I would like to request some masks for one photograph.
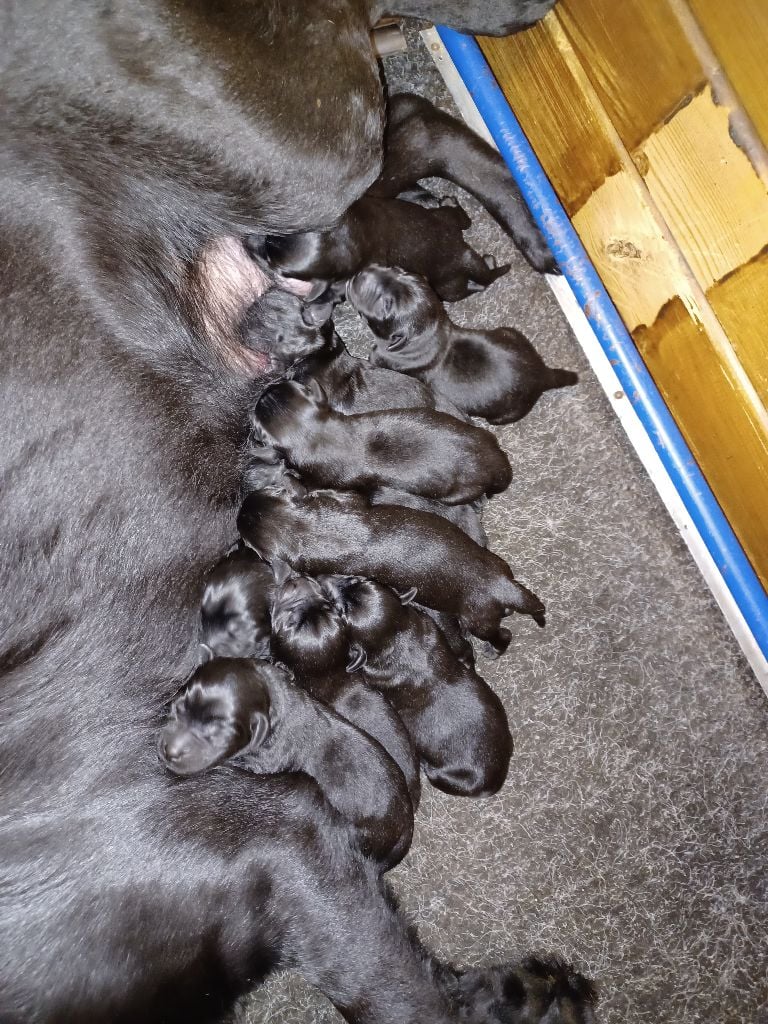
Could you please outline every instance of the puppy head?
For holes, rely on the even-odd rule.
[[[373,333],[382,341],[375,346],[371,361],[376,365],[416,366],[433,359],[439,346],[439,327],[445,323],[447,317],[439,299],[426,280],[399,268],[370,266],[354,276],[347,284],[347,296],[354,307],[365,318]]]
[[[298,673],[316,674],[343,668],[347,661],[349,645],[346,626],[318,581],[307,576],[289,575],[279,567],[276,576],[277,583],[272,611],[272,634],[271,647],[273,655]]]
[[[294,381],[283,381],[268,388],[263,392],[256,405],[252,415],[253,425],[257,434],[279,446],[281,437],[306,427],[329,410],[326,394],[321,385],[311,377],[305,384]]]
[[[299,360],[323,348],[327,341],[327,331],[321,330],[331,314],[322,317],[318,316],[318,312],[313,306],[309,306],[296,296],[278,288],[271,288],[248,311],[244,324],[244,337],[248,346],[269,352],[273,370],[285,370]]]
[[[270,704],[269,691],[254,661],[242,659],[216,658],[197,669],[181,695],[172,704],[168,722],[161,731],[158,742],[158,752],[161,759],[175,775],[191,775],[217,764],[247,748],[256,748],[262,744],[270,731],[269,714]]]
[[[403,605],[413,600],[416,591],[409,591],[401,597],[389,588],[376,582],[357,576],[326,575],[319,577],[319,582],[343,621],[348,625],[351,643],[350,660],[347,667],[350,672],[365,662],[362,652],[378,647],[401,626]]]
[[[265,447],[252,438],[249,442],[245,465],[241,479],[241,494],[243,498],[255,491],[266,491],[276,494],[302,498],[307,492],[295,472],[289,469],[276,451],[270,447]]]
[[[309,280],[320,275],[313,272],[323,255],[323,232],[310,231],[287,236],[269,235],[260,240],[256,253],[273,270],[285,276],[305,280]]]
[[[268,608],[271,597],[272,577],[268,566],[252,552],[245,548],[234,551],[216,565],[207,576],[201,604],[201,640],[213,656],[236,658],[268,656],[269,619]]]

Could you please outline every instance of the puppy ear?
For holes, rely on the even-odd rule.
[[[322,386],[316,378],[311,377],[306,381],[305,386],[318,405],[325,407],[328,403],[326,393]]]
[[[346,666],[347,673],[353,673],[367,663],[367,654],[359,644],[353,642],[349,649],[349,660]]]
[[[415,599],[418,593],[418,587],[413,587],[402,593],[397,592],[401,602],[404,606],[411,604]]]
[[[290,566],[285,562],[279,559],[275,559],[271,564],[272,573],[276,583],[279,586],[286,582],[287,579],[291,576],[292,570]]]
[[[214,652],[208,644],[201,642],[199,645],[199,664],[206,664],[214,659]]]
[[[399,351],[404,348],[408,340],[407,336],[402,333],[398,332],[391,335],[388,343],[386,346],[386,351],[393,352]]]
[[[269,734],[270,730],[270,726],[268,714],[263,711],[259,710],[251,713],[250,722],[251,739],[249,745],[249,750],[256,750],[261,746]]]

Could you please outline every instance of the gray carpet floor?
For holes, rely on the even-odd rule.
[[[755,1024],[768,1020],[768,706],[703,581],[617,422],[545,281],[530,270],[495,224],[468,200],[475,246],[513,264],[512,271],[484,293],[451,308],[452,317],[467,324],[512,324],[526,332],[550,364],[579,370],[579,386],[547,395],[524,421],[498,430],[516,473],[510,490],[490,503],[483,518],[492,546],[548,603],[547,629],[516,618],[512,647],[502,660],[477,664],[506,704],[517,746],[507,783],[498,797],[477,801],[459,800],[426,787],[411,853],[390,877],[404,905],[433,949],[463,966],[497,961],[527,950],[560,952],[598,980],[603,1024]],[[292,975],[281,975],[252,997],[243,1018],[251,1024],[323,1024],[341,1019],[327,1002]],[[416,32],[409,32],[410,52],[384,61],[389,88],[416,91],[452,110],[451,101]],[[365,346],[365,335],[353,315],[343,311],[337,326],[352,347]]]

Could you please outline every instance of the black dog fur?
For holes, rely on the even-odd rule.
[[[495,424],[515,422],[528,413],[545,391],[575,384],[579,378],[571,371],[547,367],[532,345],[518,330],[508,327],[480,331],[455,326],[426,280],[396,268],[370,266],[348,282],[347,294],[352,304],[365,319],[377,338],[371,356],[371,364],[417,377],[447,398],[467,415],[482,417]]]
[[[176,775],[191,776],[228,760],[257,774],[302,773],[315,780],[326,800],[355,831],[361,851],[378,862],[385,871],[398,863],[409,849],[413,830],[413,810],[403,774],[380,744],[299,688],[283,669],[266,662],[249,659],[217,658],[198,668],[182,694],[176,698],[158,740],[158,751],[164,764]]]
[[[434,621],[410,605],[404,605],[391,589],[360,577],[324,576],[319,581],[331,594],[348,628],[352,645],[358,645],[365,656],[360,669],[366,683],[385,692],[406,727],[431,784],[449,794],[464,796],[488,796],[498,792],[506,778],[513,747],[506,714],[498,697],[476,673],[459,662]]]
[[[3,500],[0,506],[0,697],[2,777],[0,843],[0,1018],[19,1024],[213,1024],[274,968],[296,968],[356,1024],[453,1024],[523,1019],[520,1010],[502,997],[499,1010],[473,1009],[486,997],[462,991],[456,974],[422,948],[378,876],[311,780],[301,776],[260,776],[229,766],[181,779],[162,769],[154,750],[160,709],[194,667],[201,578],[230,542],[249,410],[270,373],[268,360],[241,342],[241,319],[270,282],[241,245],[242,235],[327,228],[368,188],[381,169],[384,102],[369,37],[374,11],[362,0],[219,3],[155,0],[52,0],[44,5],[13,3],[2,13],[0,176],[0,421]],[[524,4],[505,1],[503,18],[480,2],[462,3],[462,25],[481,31],[502,28]],[[299,30],[327,43],[309,76]],[[491,158],[474,168],[479,189],[497,173]],[[408,140],[409,173],[420,179],[418,138]],[[418,12],[440,22],[452,11],[435,0]],[[477,990],[496,991],[491,968]],[[421,170],[431,167],[429,146],[422,150]]]
[[[351,574],[367,576],[402,592],[416,586],[419,602],[437,610],[459,616],[474,635],[489,642],[500,654],[507,648],[512,634],[500,622],[514,611],[533,617],[543,627],[545,607],[537,596],[516,581],[508,565],[495,554],[480,547],[455,526],[440,517],[414,509],[383,505],[370,506],[363,498],[350,492],[342,495],[317,490],[303,499],[290,499],[282,495],[253,492],[245,499],[236,523],[243,540],[264,559],[286,561],[295,571],[317,574]]]
[[[201,642],[212,656],[232,658],[267,658],[270,650],[271,611],[274,583],[271,568],[245,547],[241,547],[218,562],[207,576],[201,604]]]
[[[347,280],[369,263],[404,267],[427,278],[439,296],[446,301],[458,301],[486,287],[509,269],[509,264],[498,266],[492,258],[481,256],[464,240],[463,232],[471,226],[470,218],[460,206],[446,204],[432,210],[400,199],[365,196],[350,207],[337,226],[327,231],[270,237],[251,241],[254,253],[265,260],[269,267],[283,276],[313,283],[311,298],[326,298],[328,287]]]
[[[305,385],[289,381],[272,385],[260,398],[253,413],[254,429],[262,443],[273,446],[310,486],[368,491],[387,486],[449,504],[463,504],[504,490],[511,481],[511,468],[493,433],[431,409],[398,409],[348,415],[331,410],[322,386],[312,379]]]

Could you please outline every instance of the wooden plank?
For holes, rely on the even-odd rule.
[[[763,403],[768,407],[768,249],[764,249],[758,256],[723,279],[708,291],[707,296],[715,313],[729,336],[736,352]]]
[[[555,10],[600,100],[626,148],[631,151],[691,97],[701,90],[706,80],[703,70],[681,27],[665,0],[560,0]]]
[[[693,320],[682,302],[676,298],[667,305],[652,326],[635,329],[633,336],[643,357],[676,419],[691,449],[763,584],[768,587],[768,449],[764,431],[740,399],[739,387],[712,348],[707,332]]]
[[[764,0],[740,0],[734,4],[719,0],[688,0],[689,5],[750,117],[764,145],[768,146],[768,3]]]
[[[715,282],[751,259],[768,244],[768,191],[744,152],[734,143],[729,134],[729,111],[714,102],[709,86],[640,145],[635,155],[635,161],[657,206],[700,285],[706,290]]]
[[[551,16],[531,29],[513,36],[500,39],[489,37],[478,40],[528,137],[536,139],[537,155],[568,213],[572,216],[604,180],[619,169],[619,160],[614,146],[603,130],[600,117],[585,101],[580,86],[571,73],[553,34],[554,25]]]

